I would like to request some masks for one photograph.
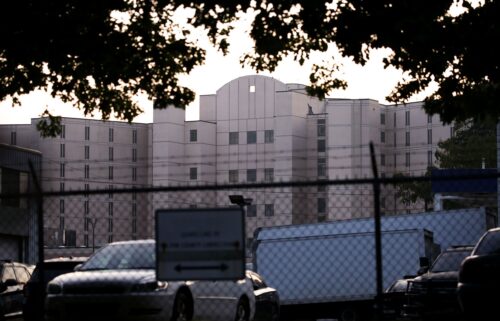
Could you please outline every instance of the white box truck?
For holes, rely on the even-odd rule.
[[[276,288],[279,292],[283,319],[304,319],[335,318],[346,320],[372,315],[376,290],[375,240],[373,219],[354,219],[313,224],[268,227],[259,229],[255,232],[252,253],[253,269],[263,276],[269,286]],[[487,229],[496,225],[496,216],[488,213],[483,209],[435,212],[382,217],[382,243],[383,287],[387,288],[392,282],[407,275],[415,275],[420,266],[420,257],[427,257],[431,262],[439,251],[436,242],[444,248],[454,245],[474,244]]]

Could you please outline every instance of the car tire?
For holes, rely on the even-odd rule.
[[[250,310],[248,302],[249,301],[245,298],[243,297],[239,299],[236,309],[235,321],[249,321],[250,317]]]
[[[193,316],[193,303],[190,295],[186,290],[182,290],[178,292],[174,301],[173,311],[171,321],[190,321]]]

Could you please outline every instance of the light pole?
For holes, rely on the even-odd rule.
[[[91,223],[92,231],[92,253],[94,253],[95,249],[95,228],[97,220],[97,218],[90,218],[89,221],[90,225]]]

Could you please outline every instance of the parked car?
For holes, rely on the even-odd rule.
[[[73,257],[63,257],[45,260],[43,267],[44,279],[41,283],[40,276],[41,263],[37,264],[29,280],[25,285],[23,290],[24,294],[23,311],[23,317],[24,321],[34,321],[43,320],[44,314],[44,303],[46,295],[45,290],[48,282],[59,275],[72,272],[76,266],[85,262],[88,257]]]
[[[409,283],[407,294],[407,303],[403,307],[403,313],[405,317],[427,320],[447,318],[457,318],[461,314],[456,293],[458,280],[458,274],[462,261],[471,254],[474,246],[452,246],[441,253],[436,259],[430,268],[423,267],[418,276],[411,280]]]
[[[19,315],[22,313],[23,293],[23,287],[30,278],[33,266],[17,262],[13,262],[9,260],[0,260],[0,320],[10,316]]]
[[[397,319],[402,317],[402,309],[407,299],[406,292],[407,292],[408,284],[412,277],[409,276],[402,279],[399,279],[393,282],[384,292],[382,297],[383,299],[383,313],[386,319]]]
[[[466,258],[462,263],[459,274],[459,281],[457,289],[459,302],[466,319],[471,320],[496,320],[499,318],[498,305],[498,298],[500,291],[500,227],[487,231],[477,244],[472,252],[470,257]]]
[[[214,320],[253,320],[257,306],[260,313],[266,314],[269,306],[276,307],[272,300],[278,300],[276,290],[265,287],[253,287],[257,277],[248,270],[244,279],[236,281],[186,281],[164,282],[157,280],[155,270],[156,264],[154,239],[111,243],[102,248],[94,254],[74,272],[58,276],[47,284],[46,320],[143,320],[189,320],[193,319]]]

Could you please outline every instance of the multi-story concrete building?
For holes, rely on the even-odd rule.
[[[319,99],[307,95],[304,85],[283,83],[273,78],[262,76],[245,76],[223,85],[215,94],[200,96],[200,120],[186,122],[184,109],[174,108],[154,111],[153,124],[131,124],[67,118],[63,119],[63,131],[59,138],[41,139],[35,129],[36,118],[30,125],[0,125],[0,142],[11,143],[14,136],[18,145],[40,150],[44,156],[42,174],[44,190],[88,189],[144,186],[211,185],[271,182],[290,182],[373,177],[368,143],[373,142],[377,153],[378,169],[381,176],[403,173],[414,175],[422,174],[433,162],[437,143],[450,137],[452,128],[441,123],[438,118],[425,115],[420,102],[403,105],[385,105],[369,99]],[[76,244],[89,245],[89,219],[98,218],[98,244],[125,238],[152,236],[154,210],[160,208],[229,206],[229,194],[241,194],[253,201],[247,208],[247,234],[250,239],[254,229],[260,226],[291,224],[369,216],[373,214],[372,187],[359,185],[345,186],[318,186],[230,189],[214,189],[206,191],[156,193],[152,196],[142,195],[141,202],[134,196],[117,194],[106,199],[89,196],[73,196],[81,206],[71,224],[68,219],[67,197],[62,197],[48,209],[45,226],[54,228],[53,236],[63,230],[76,231]],[[388,214],[421,209],[398,202],[390,188],[385,188],[381,209]],[[114,211],[116,204],[126,210]],[[141,220],[142,228],[134,227]],[[139,211],[136,204],[144,202]],[[61,244],[60,234],[55,239]]]

